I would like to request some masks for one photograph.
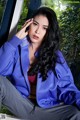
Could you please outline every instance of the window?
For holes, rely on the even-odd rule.
[[[0,25],[1,27],[1,23],[3,16],[4,12],[7,1],[8,0],[0,0]]]
[[[17,30],[20,30],[22,25],[23,25],[26,20],[28,11],[28,5],[30,1],[31,0],[24,0],[22,9],[19,21],[17,28]]]

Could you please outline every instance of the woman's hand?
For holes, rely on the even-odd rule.
[[[29,26],[33,21],[33,19],[29,19],[29,21],[28,19],[22,27],[22,29],[15,35],[20,39],[22,39],[28,35],[28,29],[26,32],[26,28],[30,27]]]

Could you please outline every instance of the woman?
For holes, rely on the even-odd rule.
[[[55,12],[49,8],[45,7],[42,7],[38,9],[38,10],[33,16],[33,18],[28,20],[23,26],[21,30],[9,41],[4,44],[0,49],[0,73],[1,77],[0,84],[0,103],[4,104],[12,113],[21,119],[30,120],[54,120],[79,120],[80,116],[80,112],[79,112],[78,108],[80,108],[80,93],[74,84],[72,75],[70,70],[62,54],[59,50],[59,45],[60,35],[59,28]],[[1,76],[8,76],[11,82],[4,77]],[[25,29],[28,28],[28,30]],[[76,105],[77,107],[74,106]]]

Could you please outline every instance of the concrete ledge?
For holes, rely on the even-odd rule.
[[[21,119],[16,118],[13,116],[8,115],[6,114],[0,113],[0,120],[21,120]]]

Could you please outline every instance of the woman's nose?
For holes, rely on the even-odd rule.
[[[38,27],[35,32],[38,34],[40,33],[40,27]]]

